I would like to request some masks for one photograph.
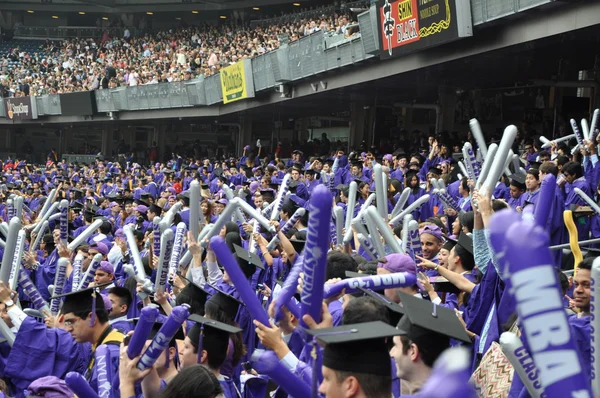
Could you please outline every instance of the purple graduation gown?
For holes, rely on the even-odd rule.
[[[582,176],[576,180],[571,184],[566,183],[565,190],[566,194],[565,203],[565,210],[570,210],[573,205],[586,206],[586,202],[575,193],[574,188],[578,188],[592,198],[593,194],[588,183]],[[585,240],[589,238],[590,222],[586,215],[581,217],[574,218],[575,223],[578,233],[578,240]]]
[[[39,323],[35,318],[27,317],[23,322],[16,336],[15,342],[8,357],[4,371],[3,378],[10,381],[15,388],[16,397],[23,397],[23,391],[34,381],[42,377],[52,375],[60,378],[65,376],[68,372],[73,371],[83,374],[91,357],[91,345],[87,343],[80,344],[75,342],[71,335],[64,330],[55,328],[47,328],[44,323]]]

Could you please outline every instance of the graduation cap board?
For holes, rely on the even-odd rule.
[[[201,303],[203,308],[207,300],[211,295],[211,293],[201,286],[195,283],[191,280],[187,278],[182,274],[178,272],[177,275],[188,282],[188,285],[184,288],[180,294],[182,293],[187,295],[191,298],[199,303]]]
[[[294,249],[296,252],[296,253],[300,254],[304,248],[305,244],[306,244],[306,240],[304,239],[291,238],[289,240],[294,248]]]
[[[345,271],[345,276],[348,278],[357,278],[368,276],[368,275],[357,272],[349,271]]]
[[[430,277],[430,282],[433,286],[434,290],[437,292],[448,293],[452,293],[457,295],[461,293],[460,289],[453,284],[445,278],[440,276],[436,276],[434,277]]]
[[[447,251],[451,251],[453,247],[457,244],[457,241],[453,239],[446,237],[446,241],[442,247],[442,249],[446,249]]]
[[[217,292],[207,300],[207,304],[210,303],[216,305],[232,319],[234,319],[239,309],[240,305],[244,305],[241,301],[229,294],[211,285],[209,286]]]
[[[389,313],[390,325],[396,326],[404,314],[404,310],[402,306],[388,299],[384,296],[369,289],[367,289],[360,287],[358,288],[366,295],[385,305]]]
[[[188,336],[194,345],[197,345],[198,359],[199,364],[201,361],[203,349],[206,347],[210,347],[210,349],[221,349],[227,351],[229,342],[230,334],[241,332],[241,328],[230,325],[208,318],[193,314],[188,317],[189,321],[195,322],[195,324],[188,333]],[[209,344],[203,345],[205,339],[210,339]]]
[[[391,376],[390,357],[385,338],[402,334],[399,330],[381,321],[346,325],[330,328],[305,330],[308,334],[313,336],[318,340],[326,344],[323,355],[323,365],[333,370]]]
[[[472,255],[474,254],[472,237],[464,233],[461,233],[456,243],[456,245],[460,246],[466,250]]]
[[[241,260],[254,265],[259,268],[263,270],[265,269],[264,265],[258,256],[254,253],[248,251],[236,244],[233,244],[234,249],[236,254]]]
[[[429,301],[398,291],[405,313],[401,319],[397,327],[400,332],[399,334],[407,337],[415,343],[428,344],[445,344],[444,339],[439,337],[445,336],[449,338],[453,338],[471,344],[471,340],[457,317],[455,312],[447,308],[439,306]]]
[[[104,284],[89,288],[54,296],[50,299],[55,299],[64,298],[63,305],[61,311],[62,314],[76,313],[91,312],[90,326],[94,324],[97,310],[106,310],[103,298],[100,291],[112,283],[106,283]]]

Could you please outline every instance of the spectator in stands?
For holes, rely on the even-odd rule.
[[[101,39],[74,39],[57,42],[47,41],[41,45],[38,52],[24,51],[17,45],[2,57],[0,64],[2,70],[0,92],[2,96],[18,96],[54,94],[137,85],[189,80],[199,76],[209,76],[219,72],[222,67],[278,49],[281,39],[285,42],[297,40],[306,35],[322,30],[329,34],[346,34],[350,19],[349,15],[336,13],[334,6],[311,10],[305,10],[266,21],[251,28],[235,25],[185,27],[134,37],[126,27],[121,38],[111,38],[108,31],[104,31]],[[150,21],[143,20],[140,25],[140,31],[150,31]]]

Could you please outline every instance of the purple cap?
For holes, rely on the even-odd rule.
[[[146,214],[149,208],[143,205],[139,205],[132,210],[137,211],[141,213]]]
[[[108,295],[101,294],[101,295],[103,299],[106,311],[109,312],[112,310],[112,304],[108,296]]]
[[[114,274],[114,267],[110,262],[106,261],[101,261],[100,265],[98,269],[109,274]]]
[[[156,162],[158,163],[155,163],[155,168],[156,168],[160,167],[160,163]]]
[[[126,239],[126,237],[122,228],[120,228],[116,230],[114,235],[116,238],[125,239]]]
[[[29,396],[51,398],[72,398],[74,395],[67,385],[65,381],[53,376],[46,376],[33,381],[25,391],[25,395]]]
[[[167,190],[168,191],[173,194],[176,194],[177,193],[176,189],[172,187],[168,187]]]
[[[391,154],[387,154],[382,157],[384,158],[382,159],[387,160],[391,162],[393,161],[393,155]]]
[[[222,198],[222,199],[217,200],[216,203],[222,204],[226,206],[228,203],[227,199]]]
[[[387,256],[384,258],[388,261],[385,263],[378,263],[378,268],[382,268],[387,270],[393,273],[402,272],[408,272],[416,275],[417,270],[415,262],[413,261],[411,257],[405,254],[398,253],[394,253]]]
[[[252,195],[259,189],[260,183],[261,182],[255,181],[254,181],[250,183],[250,188],[249,186]]]
[[[90,248],[96,250],[103,255],[107,255],[109,251],[107,246],[104,243],[100,242],[95,242],[90,245]]]
[[[424,227],[420,229],[420,234],[428,234],[433,236],[439,240],[439,241],[444,242],[443,234],[441,229],[436,225],[429,224],[424,226]]]
[[[260,167],[254,167],[252,170],[253,174],[254,173],[257,171],[262,171],[262,168]]]
[[[110,202],[109,207],[110,208],[114,207],[115,206],[119,206],[119,205],[118,203],[113,201],[114,202]]]

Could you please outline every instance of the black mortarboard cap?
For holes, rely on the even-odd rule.
[[[265,190],[260,190],[261,196],[264,198],[262,199],[270,203],[275,199],[275,193],[273,190],[269,189]]]
[[[334,188],[339,191],[344,191],[348,189],[349,187],[348,185],[344,184],[339,184]]]
[[[306,243],[306,240],[304,239],[290,238],[292,239],[289,239],[293,246],[295,250],[298,254],[302,252]]]
[[[240,261],[243,261],[253,265],[263,270],[265,269],[264,265],[258,256],[254,253],[248,251],[236,244],[233,244],[234,249],[236,254]]]
[[[195,325],[189,330],[188,335],[193,344],[197,346],[198,358],[198,364],[200,361],[204,347],[203,343],[204,339],[211,339],[206,346],[218,350],[220,346],[223,350],[221,354],[225,354],[228,348],[230,334],[241,332],[241,328],[233,326],[208,318],[193,314],[188,317],[189,321],[195,322]]]
[[[242,329],[238,327],[234,326],[221,322],[208,318],[194,314],[193,314],[188,317],[188,320],[196,323],[197,324],[202,324],[206,327],[214,328],[222,332],[229,333],[237,333],[242,331]]]
[[[270,183],[268,184],[270,189],[274,190],[275,192],[278,191],[279,187],[279,184],[275,183]]]
[[[398,330],[404,335],[414,342],[423,344],[446,343],[440,336],[445,336],[449,338],[453,338],[468,343],[472,343],[465,329],[457,317],[455,312],[449,309],[435,304],[429,301],[398,291],[405,313],[398,325]]]
[[[418,176],[418,171],[412,170],[408,170],[405,174],[405,181],[409,181],[412,177],[417,176]]]
[[[137,205],[135,206],[142,205],[147,207],[150,206],[149,202],[146,201],[141,199],[135,199],[134,202]]]
[[[301,164],[297,163],[296,163],[292,165],[292,169],[294,169],[300,172],[301,173],[305,172],[304,171],[303,166]]]
[[[371,290],[359,287],[360,290],[366,295],[385,305],[389,313],[390,325],[396,326],[401,318],[404,314],[404,309],[399,304],[392,301],[386,298],[385,296]],[[359,274],[362,276],[367,276],[364,274]],[[348,277],[348,270],[346,274]]]
[[[447,237],[446,236],[446,241],[442,247],[442,249],[447,249],[445,250],[451,251],[453,247],[457,244],[457,241],[454,239]]]
[[[433,287],[436,292],[450,293],[458,295],[462,291],[452,283],[445,278],[440,276],[430,277],[430,282],[432,283]]]
[[[215,304],[223,311],[234,320],[236,316],[240,305],[244,305],[241,301],[230,295],[220,290],[213,286],[210,286],[217,291],[214,295],[210,297],[208,301]]]
[[[288,189],[290,193],[295,194],[297,190],[297,188],[299,184],[299,182],[295,180],[290,180],[288,184]]]
[[[182,274],[178,272],[177,275],[188,282],[188,284],[180,293],[188,296],[195,301],[201,304],[203,309],[206,302],[211,293],[209,292],[199,285],[193,282],[192,280],[188,279]]]
[[[538,170],[542,163],[543,162],[535,161],[529,161],[529,163],[530,167],[535,169]]]
[[[88,311],[92,312],[91,324],[94,323],[96,312],[99,310],[106,310],[103,298],[100,292],[102,288],[111,284],[107,283],[101,285],[77,291],[54,296],[52,299],[55,299],[65,297],[61,311],[62,314],[75,313],[79,313]]]
[[[472,255],[473,255],[473,242],[472,237],[467,234],[463,233],[461,233],[458,239],[457,244],[466,250]]]
[[[510,182],[510,185],[514,186],[524,191],[525,189],[526,191],[526,187],[525,183],[523,183],[513,178]]]
[[[381,321],[345,325],[331,328],[306,330],[306,332],[326,344],[323,355],[323,366],[337,371],[363,373],[379,375],[391,376],[391,369],[389,361],[389,352],[386,345],[385,338],[401,334],[397,329]]]
[[[363,277],[368,276],[368,275],[357,272],[349,271],[345,271],[345,276],[348,278],[355,278],[359,277],[359,278]]]
[[[160,216],[163,210],[161,207],[156,204],[153,204],[149,206],[149,211],[151,211],[159,216]]]
[[[307,169],[303,172],[306,174],[309,174],[314,176],[318,174],[318,172],[316,170],[312,169]]]
[[[430,169],[429,167],[428,173],[432,173],[438,176],[440,176],[442,173],[441,169],[440,169],[437,167],[431,167]]]

